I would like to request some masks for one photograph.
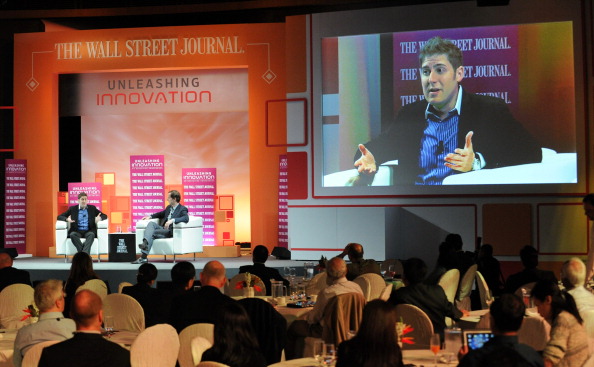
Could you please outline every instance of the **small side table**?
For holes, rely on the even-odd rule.
[[[121,233],[111,233],[108,235],[109,239],[109,247],[108,262],[133,262],[136,258],[136,254],[135,233]]]

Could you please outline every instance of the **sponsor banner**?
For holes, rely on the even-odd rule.
[[[88,199],[88,204],[94,205],[100,210],[102,210],[102,184],[97,182],[86,182],[84,183],[68,183],[68,206],[73,206],[78,204],[78,194],[82,192],[86,192]]]
[[[214,222],[214,198],[216,194],[216,168],[182,168],[182,181],[184,193],[183,202],[188,209],[190,215],[201,217],[203,218],[203,246],[216,245]]]
[[[288,248],[288,172],[288,160],[287,155],[279,155],[279,167],[278,190],[278,246],[281,247]]]
[[[164,155],[132,155],[130,158],[130,183],[132,212],[132,226],[136,227],[136,222],[145,216],[151,215],[164,209],[165,195],[164,197],[165,184]]]
[[[26,252],[26,208],[27,186],[27,161],[20,159],[5,159],[5,220],[4,243],[4,248],[16,248],[18,253],[22,253]]]

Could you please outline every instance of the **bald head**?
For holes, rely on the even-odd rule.
[[[203,270],[200,274],[200,280],[202,285],[205,286],[205,285],[212,286],[219,288],[223,287],[226,281],[226,273],[225,268],[221,262],[217,261],[209,261],[205,266]]]
[[[563,284],[566,288],[571,289],[579,287],[584,286],[586,278],[586,267],[582,260],[576,257],[573,257],[565,262],[562,267],[562,271],[561,276]]]
[[[347,252],[349,259],[351,262],[355,262],[359,261],[363,259],[363,247],[361,244],[357,243],[350,243],[347,245],[348,249]]]
[[[89,290],[80,290],[73,298],[71,307],[70,316],[75,322],[78,330],[100,330],[103,319],[102,306],[102,300],[96,293]]]
[[[13,260],[11,256],[7,253],[6,252],[2,252],[1,254],[0,252],[0,269],[6,268],[8,267],[12,267],[13,264]]]
[[[342,259],[338,257],[334,257],[327,262],[326,265],[327,280],[327,284],[331,284],[340,279],[346,277],[347,271],[347,267],[346,262]]]

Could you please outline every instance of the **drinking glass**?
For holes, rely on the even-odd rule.
[[[324,365],[329,366],[334,366],[336,361],[336,349],[334,345],[335,344],[325,344],[324,349]]]
[[[440,335],[438,334],[432,334],[430,340],[430,348],[433,353],[434,353],[434,363],[435,367],[437,366],[437,355],[440,350],[441,346],[440,341]]]
[[[287,278],[290,276],[290,269],[292,269],[288,266],[286,266],[283,268],[283,272],[286,279]]]
[[[394,278],[395,272],[395,265],[389,265],[388,270],[388,277],[392,279]]]
[[[380,272],[382,277],[385,278],[385,277],[387,270],[388,266],[389,265],[381,263],[383,264],[380,265]]]
[[[105,316],[104,319],[104,328],[106,332],[107,337],[109,337],[114,334],[113,316]]]
[[[320,366],[321,366],[323,361],[324,355],[325,345],[324,341],[320,340],[316,340],[314,343],[313,349],[314,357]]]

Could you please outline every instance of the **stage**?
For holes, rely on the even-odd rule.
[[[32,282],[53,278],[54,279],[67,280],[71,264],[71,257],[65,263],[64,258],[32,257],[20,256],[14,259],[13,267],[29,271]],[[136,283],[136,272],[139,265],[123,262],[108,262],[106,258],[100,262],[95,259],[92,266],[100,278],[108,282],[111,292],[115,293],[120,282]],[[176,256],[176,262],[183,261],[190,261],[196,269],[196,279],[199,279],[199,273],[207,262],[213,260],[219,261],[226,267],[226,274],[229,279],[238,273],[240,266],[253,264],[251,255],[231,258],[227,257],[197,258],[181,256]],[[174,265],[172,256],[168,256],[166,261],[162,257],[152,256],[148,260],[157,267],[158,271],[157,281],[171,281],[170,272]],[[280,260],[270,256],[265,265],[278,269],[283,275],[283,268],[287,266],[296,268],[297,275],[303,275],[303,260]]]

